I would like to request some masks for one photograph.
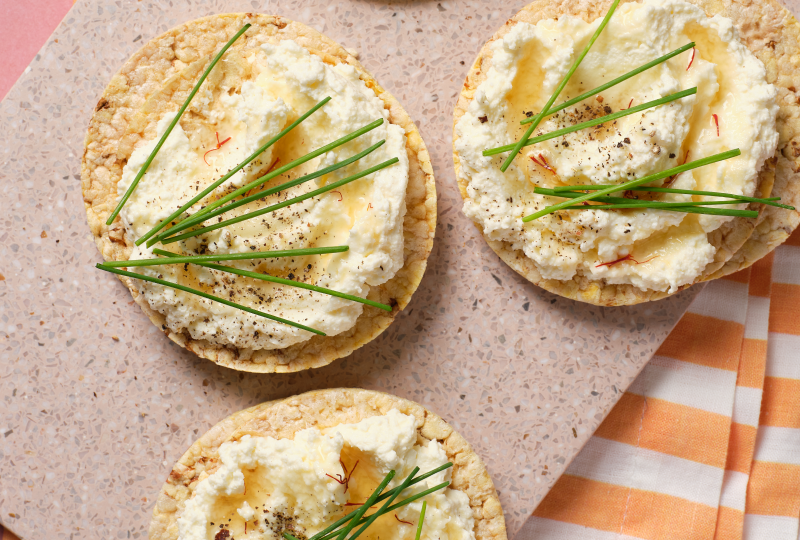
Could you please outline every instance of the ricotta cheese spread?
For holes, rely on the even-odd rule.
[[[322,177],[240,207],[214,220],[228,219],[295,197],[396,157],[400,162],[318,197],[180,242],[184,254],[222,254],[344,245],[350,250],[340,254],[218,263],[313,284],[366,298],[370,288],[388,282],[403,265],[403,222],[409,168],[404,129],[388,122],[389,115],[383,101],[361,80],[355,68],[346,64],[329,65],[290,39],[245,53],[227,53],[221,64],[241,64],[230,72],[250,72],[250,77],[221,76],[216,83],[222,88],[215,99],[207,81],[166,141],[121,212],[122,220],[132,240],[140,237],[207,186],[218,179],[328,95],[332,99],[192,209],[192,213],[211,200],[255,180],[272,168],[288,163],[382,117],[385,124],[270,181],[269,188],[348,158],[385,139],[385,144],[357,162]],[[171,265],[132,270],[184,285],[335,335],[352,328],[363,309],[363,304],[297,288],[275,284],[190,265]],[[248,350],[282,348],[310,339],[311,333],[187,293],[144,282],[136,283],[151,308],[165,315],[167,328],[176,332],[187,330],[193,338],[237,347],[244,357]],[[174,117],[169,113],[158,121],[158,137],[134,149],[117,186],[121,197]],[[155,258],[152,250],[142,245],[131,252],[130,259]],[[184,129],[185,122],[210,126],[204,129]]]
[[[533,193],[534,186],[618,184],[731,149],[742,149],[739,157],[684,173],[671,180],[671,187],[753,196],[764,161],[773,156],[778,142],[776,89],[766,82],[766,67],[743,45],[731,20],[721,16],[708,17],[700,8],[679,0],[645,0],[620,6],[554,104],[560,104],[692,41],[696,47],[577,104],[544,119],[534,137],[697,86],[697,94],[607,123],[524,148],[505,173],[500,168],[508,153],[484,158],[482,151],[518,141],[527,127],[519,121],[540,111],[599,26],[601,19],[588,23],[571,15],[532,24],[521,22],[491,45],[491,67],[455,128],[460,179],[468,185],[464,213],[481,226],[490,240],[507,242],[532,260],[544,279],[570,280],[578,276],[611,284],[631,284],[641,289],[673,292],[697,279],[717,253],[708,236],[732,217],[680,213],[661,210],[561,211],[524,224],[521,218],[563,200]],[[662,202],[692,201],[692,195],[657,194]],[[694,195],[694,200],[714,200]],[[722,208],[745,208],[741,204]]]
[[[213,473],[200,477],[177,522],[180,540],[210,540],[224,530],[238,540],[283,540],[281,534],[284,530],[299,538],[308,538],[354,510],[366,500],[391,469],[397,472],[387,489],[395,488],[418,466],[421,475],[449,462],[442,445],[436,440],[418,445],[416,419],[392,409],[386,415],[371,417],[354,424],[343,424],[322,431],[312,428],[297,432],[293,440],[244,435],[239,441],[223,443],[219,449],[220,466]],[[445,488],[378,518],[361,536],[366,539],[398,540],[414,537],[423,501],[427,501],[422,538],[434,540],[475,540],[474,520],[468,496],[461,491]],[[403,498],[450,480],[451,469],[446,469],[403,491]]]

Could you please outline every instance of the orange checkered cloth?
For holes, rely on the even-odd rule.
[[[707,285],[653,358],[516,536],[515,540],[799,540],[800,529],[800,232],[752,268]]]
[[[749,269],[708,284],[652,359],[520,531],[514,540],[799,540],[800,509],[800,231],[784,245]],[[18,540],[11,532],[0,527],[0,540]]]

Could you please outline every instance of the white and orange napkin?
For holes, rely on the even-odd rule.
[[[708,284],[649,363],[516,536],[515,540],[798,540],[800,536],[800,234],[795,234],[787,243],[749,269]]]
[[[799,232],[774,253],[747,270],[707,284],[657,353],[513,540],[800,540],[800,236]],[[0,526],[0,540],[16,540],[15,536]]]

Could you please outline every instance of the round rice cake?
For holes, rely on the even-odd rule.
[[[370,417],[385,414],[392,409],[416,418],[418,442],[423,443],[434,439],[441,443],[448,457],[453,464],[451,488],[465,493],[469,498],[475,523],[474,530],[477,540],[507,540],[503,513],[497,493],[484,464],[465,439],[440,417],[416,403],[385,393],[360,389],[328,389],[309,392],[284,399],[264,403],[236,413],[218,423],[193,444],[174,466],[158,495],[149,529],[149,540],[174,540],[178,538],[177,521],[197,485],[199,478],[212,473],[219,467],[219,448],[224,442],[236,441],[247,435],[280,439],[293,438],[298,431],[314,427],[321,430],[345,423],[355,423]]]
[[[800,86],[800,78],[793,59],[800,55],[800,25],[791,13],[774,0],[761,0],[745,5],[729,0],[685,0],[705,10],[708,16],[719,14],[731,19],[739,31],[741,40],[766,66],[767,81],[777,87],[779,109],[776,126],[779,134],[778,150],[773,158],[767,161],[759,174],[756,197],[780,196],[782,203],[800,208],[800,108],[797,90]],[[800,213],[751,203],[747,208],[761,211],[758,219],[735,218],[709,235],[708,241],[717,248],[715,260],[708,264],[695,283],[722,276],[752,263],[785,240],[800,221]],[[499,257],[526,279],[550,292],[572,299],[603,306],[629,305],[669,297],[669,292],[644,290],[632,285],[611,284],[577,275],[570,281],[544,279],[531,259],[520,250],[514,250],[508,242],[490,240],[484,233],[486,241]],[[481,49],[467,76],[454,112],[454,143],[457,139],[455,125],[466,111],[479,85],[485,80],[492,63],[491,43],[505,36],[519,21],[534,24],[543,19],[552,19],[568,14],[589,21],[605,16],[613,0],[536,0],[525,7],[507,22]],[[459,158],[454,149],[453,157],[461,196],[467,201],[467,182],[458,172],[460,168]]]
[[[436,223],[436,192],[432,166],[426,147],[415,125],[396,99],[382,88],[350,52],[326,36],[300,23],[278,16],[240,13],[210,16],[183,24],[151,40],[132,56],[112,79],[98,103],[89,125],[82,162],[81,181],[88,221],[97,246],[105,260],[127,260],[134,246],[119,216],[109,227],[104,224],[117,203],[117,186],[128,159],[136,145],[156,138],[156,124],[163,114],[177,110],[216,52],[247,22],[253,26],[231,46],[225,56],[289,38],[329,65],[345,63],[355,68],[361,79],[383,102],[391,123],[405,130],[409,172],[406,200],[407,211],[403,222],[404,264],[392,279],[380,286],[372,287],[367,298],[393,306],[391,313],[367,305],[352,328],[335,336],[315,336],[306,341],[280,349],[246,352],[192,338],[187,331],[174,332],[167,328],[162,314],[150,308],[132,279],[119,276],[147,316],[175,342],[198,355],[230,368],[253,372],[292,372],[326,365],[353,352],[379,335],[408,303],[420,282],[432,247]],[[227,78],[242,76],[246,64],[222,61],[211,72],[203,88],[215,88]],[[180,124],[194,140],[209,135],[188,115],[184,115]]]

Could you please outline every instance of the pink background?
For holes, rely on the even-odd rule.
[[[669,332],[697,289],[667,300],[628,308],[597,308],[555,297],[525,282],[496,257],[463,214],[453,172],[450,135],[453,107],[467,69],[483,43],[528,1],[464,0],[335,0],[196,0],[160,1],[79,0],[54,35],[47,37],[70,7],[70,0],[0,1],[0,117],[0,133],[13,134],[0,149],[0,257],[0,389],[0,521],[25,538],[143,538],[155,495],[172,464],[198,436],[224,417],[247,406],[317,388],[349,386],[383,390],[422,403],[452,423],[481,454],[499,490],[511,536],[538,503]],[[91,268],[100,258],[89,233],[78,179],[85,128],[104,86],[127,58],[146,41],[176,24],[212,13],[252,10],[283,15],[305,23],[361,53],[361,62],[403,104],[417,124],[432,156],[439,198],[436,242],[424,280],[408,308],[383,335],[351,356],[319,370],[279,376],[240,374],[200,359],[172,344],[147,320],[118,281]]]
[[[72,0],[0,0],[0,71],[0,100],[4,97],[66,14],[72,5]]]

